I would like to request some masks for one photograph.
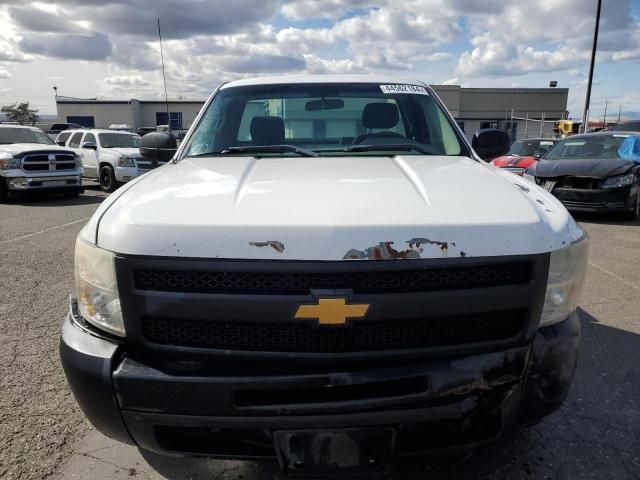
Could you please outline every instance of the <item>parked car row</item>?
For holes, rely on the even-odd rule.
[[[497,158],[491,161],[493,165],[510,171],[541,186],[558,198],[568,210],[576,212],[619,212],[634,220],[640,218],[640,135],[632,131],[626,132],[613,130],[576,135],[563,139],[528,139],[515,142],[507,156]]]
[[[36,127],[16,125],[0,125],[0,201],[4,201],[22,194],[35,191],[64,194],[68,196],[76,196],[84,191],[82,179],[86,178],[98,181],[102,190],[108,193],[115,191],[120,185],[165,163],[164,161],[143,158],[139,152],[140,136],[134,133],[109,129],[67,129],[60,132],[53,141],[47,133]]]

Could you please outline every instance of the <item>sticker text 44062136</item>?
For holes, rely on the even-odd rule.
[[[403,93],[425,95],[429,95],[428,90],[423,86],[404,84],[391,84],[389,85],[380,85],[382,93],[387,94],[394,94]]]

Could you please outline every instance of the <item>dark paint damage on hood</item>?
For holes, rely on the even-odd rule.
[[[545,160],[543,159],[530,169],[530,173],[538,177],[550,178],[567,176],[595,178],[602,179],[622,175],[639,166],[639,164],[631,160],[619,159],[579,159],[557,160]]]

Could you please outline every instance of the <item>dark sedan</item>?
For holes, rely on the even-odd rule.
[[[601,211],[622,212],[634,220],[640,217],[640,159],[636,153],[640,144],[640,135],[628,132],[616,132],[609,131],[574,136],[564,139],[547,152],[539,162],[528,169],[524,177],[536,183],[552,193],[570,210],[596,212]]]

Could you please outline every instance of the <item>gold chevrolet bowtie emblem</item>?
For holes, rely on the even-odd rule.
[[[347,318],[361,318],[365,316],[369,308],[369,304],[357,304],[347,305],[344,298],[323,298],[318,300],[318,305],[300,305],[295,314],[295,318],[300,319],[318,319],[321,325],[344,325]]]

